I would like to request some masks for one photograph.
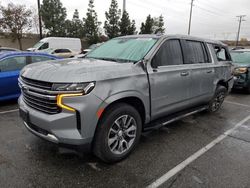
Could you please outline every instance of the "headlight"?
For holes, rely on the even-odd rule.
[[[73,112],[77,111],[73,108],[63,103],[63,99],[66,97],[75,97],[85,95],[89,93],[94,89],[95,85],[94,81],[89,83],[80,83],[62,84],[53,84],[52,89],[56,91],[61,91],[61,94],[58,94],[57,97],[57,105],[62,108]]]
[[[90,93],[94,88],[95,87],[95,83],[93,82],[89,82],[91,83],[75,83],[59,84],[53,84],[52,89],[52,90],[57,91],[61,91],[63,94],[64,90],[65,92],[69,93],[70,91],[74,93],[83,93],[83,95],[86,94]]]
[[[247,72],[248,70],[248,68],[244,67],[238,67],[240,68],[235,68],[234,70],[234,74],[243,74]]]

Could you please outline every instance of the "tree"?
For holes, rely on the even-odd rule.
[[[12,2],[5,7],[1,6],[0,9],[1,14],[0,21],[0,27],[6,32],[10,32],[13,39],[14,40],[18,39],[19,47],[22,51],[22,44],[21,40],[23,37],[23,33],[28,31],[31,29],[32,25],[31,16],[32,12],[23,5],[14,5]]]
[[[158,18],[154,18],[154,23],[153,30],[155,34],[160,33],[164,34],[165,32],[164,23],[164,19],[162,15],[161,14]]]
[[[65,34],[65,27],[64,29],[65,24],[66,16],[67,18],[66,7],[65,9],[60,1],[61,0],[43,0],[43,4],[41,6],[41,13],[42,19],[44,23],[45,28],[48,30],[48,35],[53,36],[64,36]]]
[[[135,34],[136,29],[135,25],[135,21],[133,20],[131,24],[131,21],[129,17],[129,15],[125,10],[122,15],[121,22],[120,20],[119,25],[120,35],[122,36],[126,35],[130,35]]]
[[[66,20],[65,23],[65,28],[66,36],[71,37],[80,38],[84,37],[83,25],[83,21],[79,18],[79,13],[77,9],[75,9],[75,12],[74,12],[72,20]]]
[[[161,15],[157,18],[151,18],[151,14],[150,16],[149,14],[146,20],[144,24],[144,21],[141,25],[141,29],[140,34],[152,34],[163,33],[165,32],[164,23],[164,19],[162,15]]]
[[[94,0],[89,0],[88,10],[86,14],[86,18],[83,18],[84,24],[84,32],[88,40],[88,43],[91,44],[97,43],[99,40],[99,25],[101,24],[98,20],[96,11],[94,9]]]
[[[120,16],[121,12],[119,8],[118,10],[118,4],[116,0],[111,0],[111,4],[108,12],[105,12],[106,20],[104,24],[104,28],[105,32],[110,39],[115,37],[119,36],[119,24]]]
[[[153,33],[154,19],[150,17],[152,16],[150,15],[148,15],[146,19],[145,24],[144,21],[141,25],[140,32],[140,34],[151,34]]]

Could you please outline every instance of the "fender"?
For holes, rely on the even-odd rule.
[[[149,122],[150,120],[150,105],[149,96],[142,95],[141,93],[135,90],[130,90],[128,91],[127,91],[116,93],[112,95],[105,99],[101,105],[100,105],[99,109],[103,109],[104,110],[111,104],[121,99],[132,97],[134,97],[138,99],[143,103],[145,111],[145,122]]]

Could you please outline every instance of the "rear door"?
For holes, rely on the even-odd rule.
[[[189,106],[190,91],[191,79],[191,75],[190,71],[189,66],[184,64],[183,54],[182,50],[181,41],[178,39],[169,39],[164,41],[157,52],[154,56],[151,62],[151,66],[148,69],[149,78],[151,90],[151,115],[152,119],[155,119],[165,115],[173,113],[184,109]]]
[[[1,87],[0,94],[0,100],[2,99],[15,98],[19,96],[20,94],[20,90],[18,84],[18,78],[20,70],[27,64],[27,60],[25,56],[19,56],[17,57],[9,57],[4,59],[0,61],[0,89]]]
[[[215,68],[210,55],[207,44],[201,41],[185,40],[185,44],[184,51],[187,61],[185,62],[188,63],[191,69],[191,75],[192,85],[191,92],[190,94],[191,98],[190,102],[194,105],[205,103],[209,101],[213,95],[214,90],[215,72]]]

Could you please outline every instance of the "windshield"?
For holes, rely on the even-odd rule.
[[[232,55],[233,62],[238,63],[250,64],[250,52],[245,52],[241,51],[243,52],[231,52],[231,57]]]
[[[105,43],[99,47],[90,52],[86,57],[87,58],[92,58],[106,60],[121,62],[136,62],[142,59],[149,51],[154,45],[156,43],[157,39],[149,38],[117,38],[109,41]]]
[[[40,41],[34,45],[33,48],[38,48],[43,44],[45,43]]]

